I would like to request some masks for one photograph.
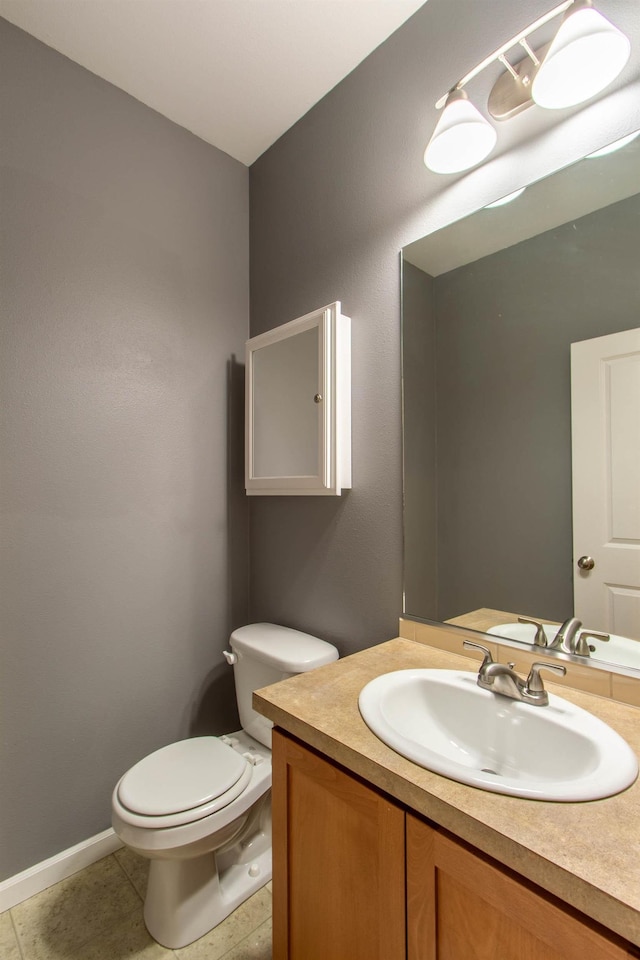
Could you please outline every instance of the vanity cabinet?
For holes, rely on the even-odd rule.
[[[620,941],[615,941],[590,924],[586,919],[543,892],[466,845],[439,831],[411,813],[406,815],[407,916],[408,960],[571,960],[628,960],[632,955]]]
[[[588,919],[469,846],[441,831],[388,797],[280,731],[273,730],[273,960],[588,960],[627,960],[638,955],[630,945],[590,923]]]
[[[273,960],[405,960],[405,813],[400,805],[278,731],[273,732]]]

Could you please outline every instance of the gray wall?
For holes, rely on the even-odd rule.
[[[428,134],[420,120],[430,95],[423,87],[433,46],[430,30],[453,30],[443,4],[433,10],[431,20],[420,13],[400,29],[278,141],[251,167],[251,334],[255,335],[337,299],[352,319],[352,415],[353,489],[339,498],[251,498],[250,618],[273,620],[321,635],[347,653],[395,635],[402,606],[402,504],[399,304],[400,300],[400,249],[407,240],[407,220],[417,215],[429,177],[421,160]]]
[[[421,157],[437,118],[433,105],[454,80],[496,47],[496,31],[506,38],[549,9],[541,0],[494,0],[487,18],[486,4],[471,0],[431,0],[264,154],[251,168],[251,331],[253,336],[339,298],[352,321],[353,489],[341,498],[251,498],[250,607],[251,619],[271,619],[319,634],[347,653],[395,635],[402,606],[402,522],[399,250],[411,241],[633,129],[638,122],[637,92],[626,97],[623,112],[602,101],[575,115],[560,110],[555,117],[535,109],[511,122],[501,139],[503,154],[463,178],[439,177],[426,171]],[[499,69],[479,80],[476,93],[488,90]],[[610,15],[622,25],[625,5],[617,3]]]
[[[437,322],[438,574],[438,619],[446,619],[484,606],[563,621],[573,610],[571,463],[570,343],[637,327],[640,314],[640,283],[638,272],[640,197],[635,196],[436,278],[433,287]],[[410,612],[425,617],[434,616],[415,607]]]
[[[119,775],[151,749],[194,732],[221,732],[235,722],[232,681],[221,655],[231,628],[247,619],[246,505],[242,487],[242,366],[243,346],[248,330],[248,169],[5,22],[0,20],[4,103],[2,401],[2,744],[0,877],[11,875],[110,826],[110,794]]]

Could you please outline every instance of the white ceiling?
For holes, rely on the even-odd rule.
[[[425,0],[0,0],[0,14],[17,26],[245,164],[250,164],[419,8]]]

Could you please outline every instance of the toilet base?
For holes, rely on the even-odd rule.
[[[151,860],[149,878],[144,910],[144,920],[150,934],[160,944],[170,949],[179,949],[198,939],[215,927],[243,902],[268,882],[272,876],[271,846],[249,862],[233,863],[218,873],[215,853],[209,853],[190,860]]]

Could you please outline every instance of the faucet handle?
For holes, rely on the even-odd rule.
[[[566,675],[566,666],[544,662],[534,662],[531,667],[527,680],[527,687],[531,690],[536,691],[540,691],[544,689],[543,683],[539,672],[544,669],[562,676]]]
[[[545,662],[535,662],[532,665],[526,681],[524,692],[529,700],[534,700],[540,705],[546,705],[548,702],[548,695],[539,672],[544,669],[562,676],[566,674],[566,667]]]
[[[518,622],[520,623],[532,625],[536,627],[536,631],[534,639],[534,644],[538,646],[545,647],[547,646],[547,637],[541,622],[530,618],[518,616]]]
[[[591,638],[600,640],[607,643],[610,639],[610,634],[591,631],[582,631],[577,639],[574,653],[581,656],[589,657],[591,653],[595,652],[596,648],[595,646],[587,642],[587,638]]]
[[[493,663],[493,659],[491,651],[486,646],[466,639],[463,643],[463,648],[475,648],[479,650],[483,653],[484,657],[481,669]]]

